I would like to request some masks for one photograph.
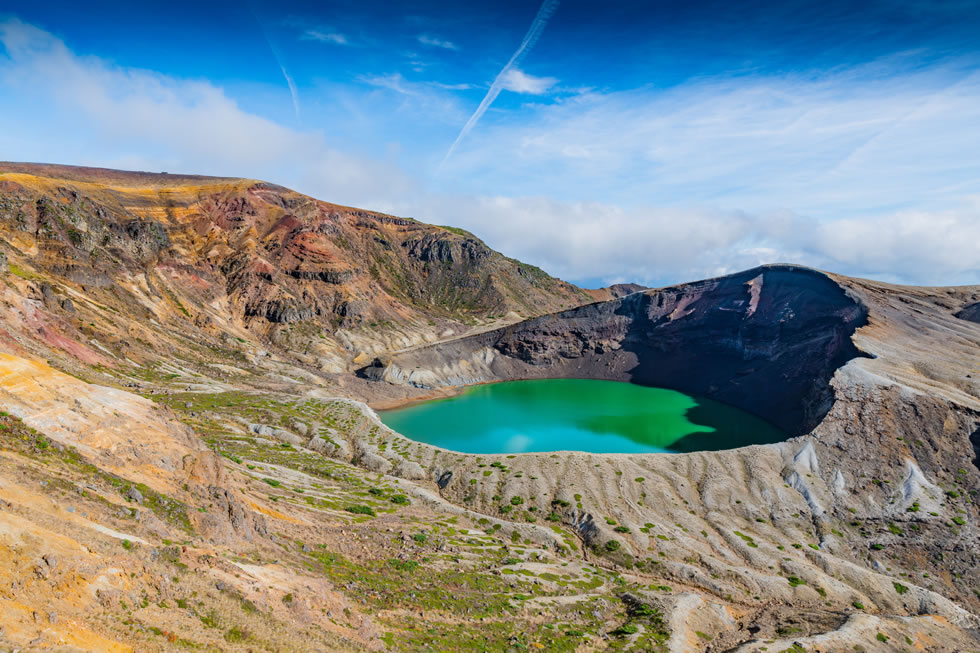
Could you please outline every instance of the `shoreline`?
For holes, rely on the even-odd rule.
[[[376,401],[364,401],[373,411],[388,411],[403,408],[414,404],[433,400],[450,398],[462,394],[466,389],[486,385],[522,381],[554,380],[571,379],[588,381],[593,380],[609,381],[616,383],[624,383],[646,387],[657,387],[655,386],[644,386],[625,380],[601,379],[592,379],[584,377],[545,377],[506,379],[495,379],[458,386],[446,386],[442,388],[427,390],[422,394],[411,397],[384,399]],[[669,390],[672,388],[661,388]]]
[[[386,399],[375,402],[369,401],[364,402],[374,411],[388,411],[406,407],[413,404],[438,399],[445,399],[460,395],[469,388],[493,384],[523,381],[554,380],[566,379],[589,380],[609,380],[607,379],[590,379],[582,377],[538,377],[534,378],[498,379],[477,382],[459,386],[448,386],[438,389],[429,390],[422,394],[410,398]],[[611,381],[631,384],[633,383],[629,381]]]
[[[429,390],[422,394],[412,397],[386,399],[375,402],[367,402],[368,406],[376,412],[381,412],[399,409],[418,403],[438,399],[449,398],[461,394],[466,388],[472,386],[450,386],[445,388]]]
[[[423,394],[408,398],[381,400],[377,402],[366,402],[373,411],[388,411],[406,407],[413,404],[438,399],[446,399],[460,395],[468,388],[513,381],[532,380],[537,379],[495,379],[458,386],[448,386],[438,389],[432,389]]]

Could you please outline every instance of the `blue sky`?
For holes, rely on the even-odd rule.
[[[286,185],[324,199],[469,228],[492,246],[572,281],[593,285],[628,280],[657,285],[724,273],[765,262],[788,261],[900,283],[980,283],[980,38],[979,2],[609,2],[493,2],[482,6],[441,2],[254,2],[39,3],[0,9],[0,158],[253,177]]]

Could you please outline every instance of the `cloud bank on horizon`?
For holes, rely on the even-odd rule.
[[[566,0],[559,11],[547,0],[534,17],[525,2],[475,10],[434,2],[408,17],[382,4],[321,13],[302,5],[261,8],[267,33],[248,15],[227,30],[233,40],[182,55],[170,47],[202,26],[168,23],[165,15],[133,17],[149,28],[137,37],[114,23],[97,39],[67,4],[59,24],[27,12],[0,19],[0,115],[9,127],[0,134],[1,158],[261,178],[325,199],[467,228],[498,249],[569,280],[592,285],[628,281],[657,285],[715,275],[778,260],[903,283],[937,284],[980,283],[980,45],[972,39],[980,19],[969,3],[929,6],[918,3],[873,3],[859,13],[843,4],[782,6],[747,5],[735,30],[723,3],[704,2],[685,8],[643,4],[598,9]],[[721,12],[715,20],[703,18],[708,8]]]

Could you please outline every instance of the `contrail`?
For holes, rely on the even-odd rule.
[[[284,66],[280,62],[280,68],[289,88],[295,113],[297,120],[300,120],[300,112],[298,94],[295,83],[292,78],[287,72]]]
[[[290,94],[294,110],[297,120],[300,120],[300,108],[297,88],[292,78],[288,73],[284,65],[281,54],[270,38],[264,23],[260,18],[253,2],[249,3],[253,17],[258,25],[269,48],[286,81]]]
[[[459,144],[474,127],[501,91],[505,75],[533,46],[540,36],[548,21],[556,10],[559,4],[559,0],[544,0],[520,46],[493,81],[490,88],[478,107],[466,123],[440,163],[440,169],[449,159]]]

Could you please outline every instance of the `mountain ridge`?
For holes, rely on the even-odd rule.
[[[358,354],[392,346],[395,336],[406,343],[456,334],[610,296],[618,290],[583,291],[536,268],[496,253],[469,232],[316,200],[280,186],[250,179],[145,173],[39,164],[0,163],[2,234],[6,240],[6,255],[15,268],[46,282],[54,293],[67,299],[69,288],[102,295],[103,305],[124,301],[123,314],[155,304],[161,315],[191,317],[204,337],[216,338],[218,329],[288,348],[298,344],[290,324],[306,336],[316,331],[325,338],[319,349],[325,368],[341,372]],[[141,288],[128,287],[132,279],[142,277]]]

